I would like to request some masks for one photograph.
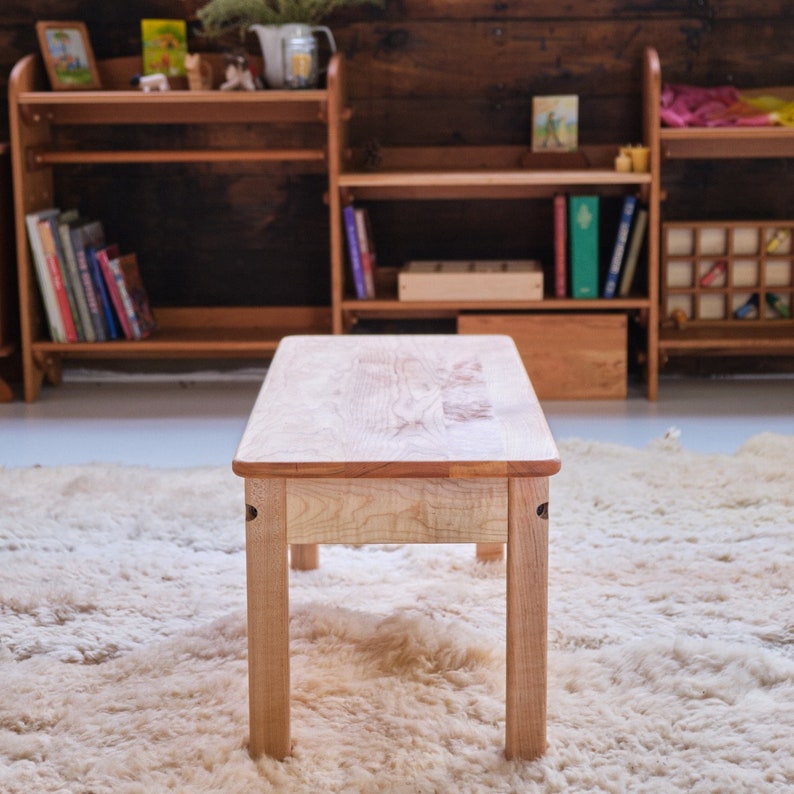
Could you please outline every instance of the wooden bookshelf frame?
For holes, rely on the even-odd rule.
[[[327,172],[327,152],[334,137],[329,121],[330,94],[340,85],[341,57],[332,58],[327,89],[300,91],[223,92],[217,90],[191,91],[178,87],[167,92],[144,92],[129,89],[129,76],[139,69],[139,58],[114,58],[97,64],[104,89],[73,92],[49,91],[39,57],[31,54],[20,60],[12,71],[9,83],[10,116],[24,395],[27,401],[37,400],[44,380],[59,383],[63,358],[115,358],[266,357],[272,354],[281,338],[288,333],[331,333],[331,306],[191,307],[153,307],[161,329],[145,340],[58,344],[49,339],[28,246],[24,215],[57,203],[53,186],[53,169],[65,164],[214,162],[291,163],[302,169]],[[180,124],[225,124],[229,123],[319,125],[324,129],[324,144],[315,148],[183,149],[57,149],[53,142],[53,129],[59,125],[96,126]],[[223,73],[219,56],[215,73]]]
[[[784,127],[666,128],[661,126],[660,107],[662,76],[658,54],[654,48],[645,48],[645,102],[650,124],[650,146],[657,152],[656,167],[660,169],[654,180],[662,188],[664,162],[674,160],[708,160],[794,157],[794,128]],[[732,317],[710,320],[696,315],[683,324],[672,323],[667,310],[666,291],[660,310],[659,359],[662,363],[670,356],[703,354],[712,356],[755,355],[794,355],[794,322],[783,318],[772,318],[763,308],[756,319],[739,321]],[[753,225],[765,229],[792,226],[788,220],[771,218],[763,222],[734,219],[718,223],[726,228]],[[747,93],[770,94],[794,99],[794,87],[759,88]],[[666,278],[670,263],[663,252],[662,279]],[[762,301],[766,287],[761,274],[759,286]],[[705,227],[707,223],[694,219],[689,225]],[[783,288],[790,297],[792,284]],[[692,295],[701,292],[693,286]],[[725,287],[733,294],[733,287]]]

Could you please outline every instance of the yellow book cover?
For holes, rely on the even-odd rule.
[[[143,55],[143,74],[147,75],[160,73],[168,77],[186,76],[185,59],[187,52],[187,32],[185,20],[163,19],[141,19],[141,28]]]

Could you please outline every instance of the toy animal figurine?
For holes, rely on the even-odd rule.
[[[213,80],[213,72],[211,64],[197,53],[188,53],[185,57],[185,66],[187,75],[189,90],[208,90],[212,88]]]
[[[170,85],[166,76],[161,73],[146,75],[136,75],[130,80],[130,84],[141,89],[143,92],[160,91],[165,91],[170,89]]]
[[[247,60],[244,55],[232,54],[227,54],[225,57],[226,64],[225,75],[226,81],[220,85],[220,90],[239,90],[252,91],[256,90],[256,86],[253,75],[248,66]]]

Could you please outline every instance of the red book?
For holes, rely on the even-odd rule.
[[[567,298],[567,225],[566,196],[558,193],[554,198],[554,295],[558,298]]]

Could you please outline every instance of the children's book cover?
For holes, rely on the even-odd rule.
[[[141,30],[143,53],[143,73],[147,75],[160,73],[168,77],[186,76],[185,59],[187,52],[187,33],[185,20],[161,19],[141,19]]]
[[[557,95],[553,96],[533,96],[532,152],[546,152],[550,151],[567,152],[576,151],[578,146],[578,95]]]

